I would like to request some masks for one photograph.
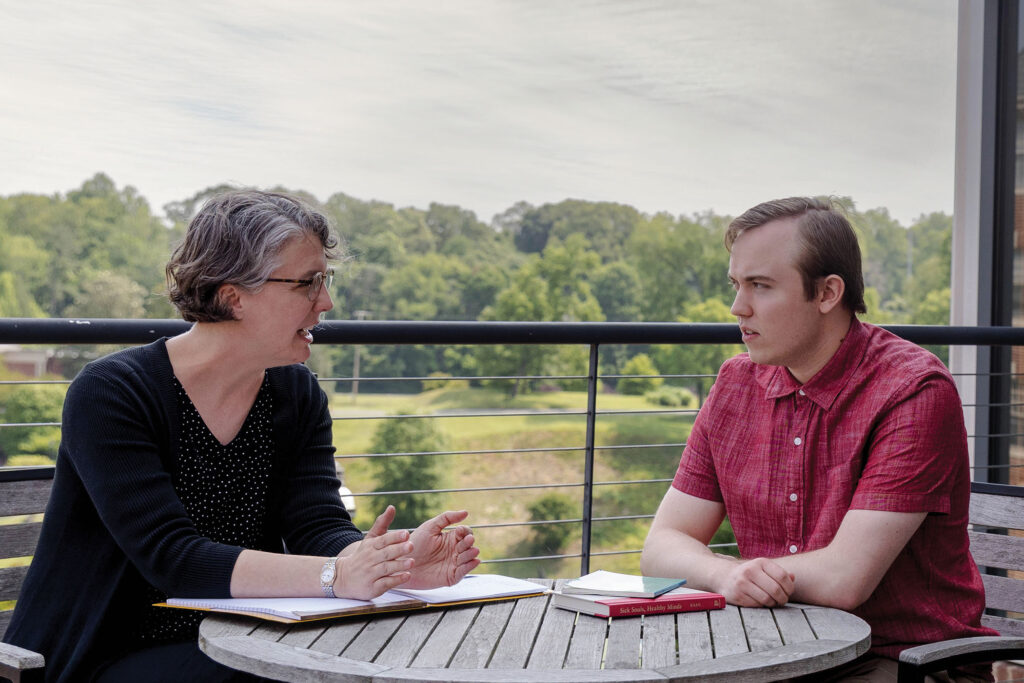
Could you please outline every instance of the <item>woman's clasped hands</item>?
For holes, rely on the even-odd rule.
[[[425,522],[411,532],[404,530],[388,530],[396,515],[395,507],[390,505],[377,518],[363,540],[349,547],[339,556],[335,592],[338,596],[366,600],[374,598],[393,588],[425,589],[453,585],[479,565],[479,549],[474,546],[475,540],[469,527],[462,524],[446,531],[449,526],[457,524],[468,516],[468,511],[446,511]]]

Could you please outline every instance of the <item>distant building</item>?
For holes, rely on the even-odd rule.
[[[50,372],[50,367],[54,358],[54,353],[52,349],[26,349],[18,345],[10,344],[0,344],[0,358],[8,370],[19,373],[30,378],[39,378]]]

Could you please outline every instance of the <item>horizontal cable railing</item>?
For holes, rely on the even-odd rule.
[[[646,526],[672,477],[686,438],[661,439],[640,432],[636,441],[607,442],[603,434],[625,420],[678,420],[684,436],[699,406],[601,408],[603,384],[650,379],[651,375],[599,372],[600,348],[617,345],[738,344],[741,338],[735,324],[699,323],[639,323],[326,321],[314,328],[315,344],[369,347],[409,346],[474,347],[493,345],[585,346],[591,356],[585,373],[503,375],[477,374],[386,376],[319,376],[323,389],[333,395],[332,414],[336,431],[337,461],[358,508],[401,498],[423,497],[435,506],[468,507],[476,519],[473,526],[481,539],[504,534],[504,553],[491,553],[489,563],[529,563],[531,575],[552,575],[538,566],[579,559],[579,572],[589,571],[592,557],[613,562],[622,557],[634,563]],[[373,395],[374,386],[404,385],[416,389],[436,381],[475,386],[520,382],[587,384],[578,405],[531,407],[422,408],[410,413],[370,410],[345,401],[347,387],[362,387],[361,400]],[[512,432],[505,444],[478,444],[467,437],[452,447],[375,452],[373,448],[349,449],[337,432],[369,431],[369,425],[413,420],[435,422],[456,433],[471,432],[481,421],[493,426],[501,420],[528,421],[529,430],[545,435],[543,420],[565,421],[572,436],[541,445]],[[182,333],[190,324],[175,320],[41,319],[0,319],[0,344],[39,345],[135,345]],[[918,345],[1024,346],[1024,329],[896,325],[886,328]],[[447,485],[368,490],[352,484],[376,465],[391,459],[414,459],[421,466],[449,467]],[[698,387],[698,403],[715,375],[663,367],[655,379]],[[0,411],[0,429],[52,429],[61,426],[55,414],[52,420],[10,421]],[[964,402],[964,407],[981,413],[1021,408],[1020,401],[986,402],[987,396]],[[0,392],[33,385],[68,385],[70,378],[14,379],[0,380]],[[969,436],[973,441],[1022,439],[1015,423]],[[976,464],[975,478],[1024,466],[1016,461]],[[568,499],[571,490],[572,509],[539,507],[543,491]],[[532,536],[554,529],[571,530],[552,540],[551,553]],[[1021,373],[989,373],[993,380],[1014,381]],[[491,482],[480,481],[477,472],[494,469]],[[957,373],[960,380],[973,381],[973,374]],[[714,543],[713,547],[729,549],[730,542]],[[523,477],[510,476],[524,467]]]

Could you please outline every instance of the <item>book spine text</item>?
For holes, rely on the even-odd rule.
[[[716,597],[711,599],[696,599],[655,602],[644,604],[620,605],[609,605],[609,616],[613,617],[620,616],[631,616],[649,614],[672,613],[690,611],[697,611],[724,608],[724,600]]]

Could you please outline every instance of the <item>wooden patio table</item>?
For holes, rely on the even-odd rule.
[[[200,625],[200,648],[215,660],[236,669],[283,681],[355,681],[373,683],[422,681],[545,682],[730,680],[735,681],[770,681],[821,671],[857,658],[870,646],[870,628],[861,618],[837,609],[794,604],[779,608],[740,608],[651,616],[605,619],[554,608],[545,595],[525,599],[287,625],[225,614],[211,614]],[[551,580],[533,579],[550,587]]]

